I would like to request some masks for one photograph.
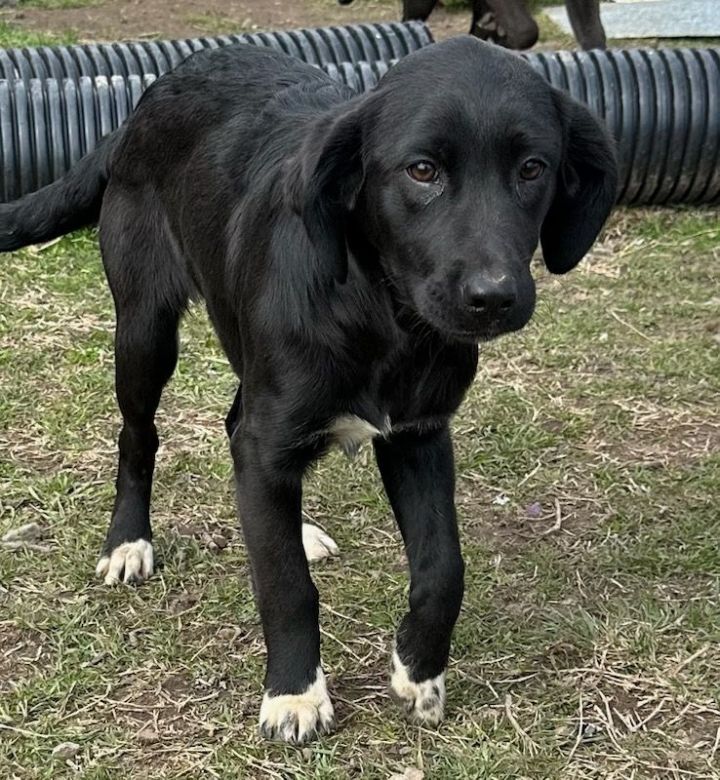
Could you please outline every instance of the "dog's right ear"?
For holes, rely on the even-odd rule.
[[[300,215],[310,240],[318,256],[320,268],[329,280],[344,283],[347,277],[348,264],[346,238],[346,223],[349,212],[353,208],[364,179],[362,154],[364,109],[366,101],[361,99],[351,102],[341,113],[334,112],[311,127],[301,149],[286,171],[285,193],[293,210]]]

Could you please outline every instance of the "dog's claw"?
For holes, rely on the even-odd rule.
[[[411,681],[408,669],[395,651],[391,663],[391,678],[390,687],[392,696],[399,704],[407,718],[414,723],[427,726],[438,726],[443,719],[445,699],[445,672],[436,677],[418,682]]]
[[[307,561],[310,563],[316,562],[328,557],[338,555],[339,551],[338,547],[334,540],[320,528],[309,523],[302,523],[302,541]]]
[[[104,578],[105,585],[114,585],[122,582],[129,585],[140,585],[153,574],[154,568],[153,548],[150,541],[143,539],[139,539],[132,542],[126,542],[119,545],[108,555],[101,556],[96,568],[96,576]]]
[[[285,716],[280,724],[274,725],[261,722],[260,731],[262,737],[271,741],[280,741],[298,745],[302,745],[312,741],[330,732],[334,726],[334,719],[324,721],[318,717],[313,725],[309,725],[305,717],[297,713],[290,713]]]
[[[260,735],[269,740],[278,740],[292,744],[304,744],[331,731],[334,726],[334,710],[328,694],[322,669],[318,668],[315,680],[304,693],[293,695],[289,694],[271,695],[268,691],[264,696],[260,712]]]

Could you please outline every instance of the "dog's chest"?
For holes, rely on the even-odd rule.
[[[379,427],[358,415],[348,414],[337,416],[327,432],[334,444],[342,448],[348,456],[354,456],[361,445],[376,438],[386,438],[392,433],[397,433],[403,431],[413,431],[420,433],[441,427],[446,424],[449,414],[445,413],[439,413],[393,424],[387,414]]]
[[[333,443],[339,446],[349,455],[354,455],[362,444],[376,437],[387,437],[392,430],[389,414],[384,417],[380,427],[357,415],[351,414],[344,414],[335,418],[328,431]]]
[[[359,381],[357,374],[353,377],[356,389],[346,410],[338,411],[329,424],[325,424],[322,431],[331,444],[339,446],[349,455],[353,455],[363,443],[403,432],[413,432],[420,434],[443,427],[457,408],[474,374],[477,358],[477,348],[464,345],[453,346],[442,343],[425,342],[418,344],[410,344],[403,351],[390,355],[387,360],[368,366],[366,375]]]

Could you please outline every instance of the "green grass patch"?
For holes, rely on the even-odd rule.
[[[162,439],[153,504],[159,573],[142,589],[105,589],[91,575],[112,507],[118,415],[113,398],[112,307],[92,230],[3,257],[0,266],[0,531],[37,521],[44,534],[30,549],[0,552],[0,766],[9,778],[207,777],[386,778],[414,766],[434,780],[718,778],[720,714],[720,547],[717,543],[717,497],[720,493],[720,426],[717,413],[720,361],[718,210],[619,211],[589,258],[568,277],[550,277],[538,262],[539,304],[535,318],[523,332],[483,346],[478,378],[454,424],[458,469],[458,503],[467,568],[467,594],[453,644],[446,719],[438,733],[405,725],[386,694],[388,650],[408,596],[401,542],[367,448],[352,462],[335,452],[319,464],[306,483],[305,510],[339,542],[341,556],[314,568],[322,603],[323,653],[339,718],[339,731],[304,751],[262,743],[256,732],[264,654],[242,541],[236,525],[230,461],[222,424],[237,384],[199,307],[183,323],[181,363],[164,397],[158,421]],[[67,766],[51,761],[51,749],[67,739],[81,747]]]
[[[30,30],[0,19],[0,48],[27,47],[60,44],[71,44],[77,42],[77,36],[72,30],[54,31],[42,31]]]
[[[65,10],[79,8],[98,6],[103,4],[106,0],[20,0],[18,5],[21,7],[35,8],[51,10]]]

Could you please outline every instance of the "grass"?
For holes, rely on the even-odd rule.
[[[77,42],[77,35],[71,30],[39,32],[12,24],[0,19],[0,48],[25,47],[60,44],[71,44]]]
[[[106,590],[91,576],[111,508],[118,417],[112,395],[112,308],[92,232],[0,258],[0,533],[29,521],[40,524],[44,537],[26,550],[0,549],[0,775],[12,778],[172,778],[203,777],[384,778],[414,766],[434,780],[618,780],[652,778],[720,778],[720,555],[714,499],[720,491],[719,350],[720,213],[716,210],[619,212],[589,260],[567,278],[550,278],[539,268],[541,304],[526,331],[484,347],[479,377],[454,425],[458,466],[458,500],[468,573],[468,591],[453,646],[446,722],[437,733],[406,726],[385,693],[388,647],[406,600],[407,584],[400,542],[367,449],[351,462],[334,453],[319,466],[306,487],[306,510],[337,539],[343,554],[314,570],[322,601],[323,653],[340,722],[338,733],[304,750],[264,744],[255,733],[264,655],[242,542],[236,530],[229,458],[221,424],[235,385],[204,315],[196,309],[184,324],[182,361],[163,402],[154,519],[161,570],[143,589]],[[37,45],[49,39],[0,22],[0,46]],[[77,742],[80,752],[67,762],[53,761],[50,751],[63,740]],[[220,551],[212,537],[229,543]]]
[[[64,10],[102,5],[106,0],[20,0],[18,6],[23,7],[36,8],[48,10]]]
[[[306,510],[338,541],[343,555],[315,568],[321,596],[324,656],[340,721],[339,732],[304,750],[265,744],[255,734],[264,654],[252,599],[243,545],[236,529],[229,460],[222,424],[235,384],[203,314],[195,309],[184,324],[182,361],[162,404],[154,519],[161,570],[143,589],[105,589],[91,575],[110,511],[118,418],[112,395],[112,308],[92,232],[81,233],[51,245],[1,257],[0,273],[0,532],[33,521],[44,530],[34,549],[0,552],[0,762],[5,776],[22,778],[209,777],[385,778],[412,766],[434,779],[720,778],[720,555],[715,498],[720,491],[720,426],[718,422],[720,234],[718,210],[619,212],[587,262],[566,278],[551,278],[538,267],[540,300],[537,316],[524,332],[484,347],[479,377],[454,425],[458,465],[458,499],[469,586],[452,651],[447,719],[438,733],[406,725],[385,693],[388,647],[406,600],[407,584],[400,542],[367,449],[352,462],[335,453],[320,464],[306,487]],[[81,747],[67,765],[50,759],[52,747],[68,739]],[[228,544],[222,551],[211,542],[219,533]]]

